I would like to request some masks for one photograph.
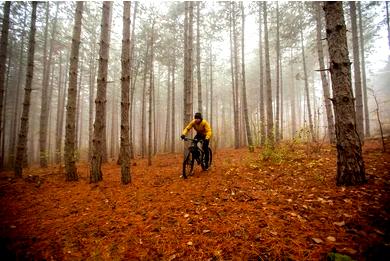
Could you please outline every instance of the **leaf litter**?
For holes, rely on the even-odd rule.
[[[158,155],[153,160],[153,165],[149,168],[145,159],[136,159],[131,168],[133,184],[126,186],[120,184],[120,167],[112,163],[103,165],[103,181],[97,184],[89,184],[88,164],[82,163],[78,164],[79,182],[66,183],[62,166],[54,166],[44,169],[33,167],[25,170],[25,179],[13,179],[13,172],[2,172],[0,178],[0,224],[1,250],[10,256],[25,259],[79,260],[83,259],[124,260],[134,259],[183,260],[221,260],[238,259],[279,260],[283,259],[302,260],[317,260],[323,258],[333,249],[360,261],[374,245],[389,244],[389,185],[390,154],[381,152],[377,141],[365,143],[364,154],[366,169],[370,170],[367,184],[357,187],[335,187],[336,166],[335,149],[330,146],[323,146],[322,151],[304,156],[306,148],[297,146],[287,160],[258,162],[259,148],[252,154],[245,149],[225,149],[216,151],[213,166],[205,173],[198,167],[193,175],[186,180],[180,179],[182,154]],[[299,162],[298,170],[295,160]]]

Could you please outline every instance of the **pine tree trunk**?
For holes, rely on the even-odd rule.
[[[183,125],[185,126],[191,121],[193,113],[193,107],[192,94],[193,90],[192,86],[193,80],[192,74],[193,68],[193,63],[192,59],[193,53],[193,2],[186,2],[187,17],[185,25],[185,50],[184,48],[185,54],[185,64],[184,69],[185,67],[184,86],[184,121]]]
[[[82,18],[83,8],[83,2],[77,2],[77,5],[75,15],[75,22],[73,30],[69,72],[69,77],[68,98],[66,108],[66,122],[65,145],[65,152],[64,156],[66,173],[66,181],[74,181],[78,180],[78,176],[76,167],[75,163],[76,163],[76,115],[77,82],[78,65],[79,57],[79,52],[81,29]]]
[[[280,140],[283,140],[284,138],[284,105],[283,107],[284,100],[283,83],[283,70],[282,61],[283,60],[279,59],[280,67],[280,125],[280,130],[279,134],[280,136]]]
[[[305,48],[304,50],[303,38],[302,25],[300,31],[301,41],[302,59],[304,74],[305,92],[307,109],[308,113],[309,123],[309,129],[311,137],[311,138],[314,142],[316,139],[314,131],[313,122],[312,112],[311,108],[308,82],[308,78],[306,65]]]
[[[254,151],[254,146],[251,132],[250,127],[249,120],[247,99],[246,92],[246,88],[245,67],[245,57],[244,53],[245,41],[245,33],[244,35],[245,29],[245,15],[243,3],[241,1],[242,21],[242,45],[241,47],[242,55],[242,97],[243,107],[244,117],[247,136],[247,139],[249,147],[249,151],[252,152]]]
[[[259,6],[259,66],[260,70],[259,77],[259,92],[260,90],[259,99],[259,103],[260,109],[259,107],[260,119],[260,146],[264,146],[266,138],[265,122],[265,118],[264,97],[264,74],[263,55],[262,34],[262,25],[261,21],[262,16],[261,15],[263,2],[258,2]]]
[[[90,59],[89,64],[90,71],[89,74],[89,104],[88,131],[89,135],[88,136],[88,160],[90,161],[92,157],[92,153],[93,143],[92,144],[93,136],[93,125],[94,117],[93,119],[94,111],[95,87],[96,77],[96,62],[95,64],[96,56],[96,41],[95,34],[93,34],[92,41],[92,50]]]
[[[366,137],[370,137],[370,123],[368,106],[367,85],[367,84],[365,57],[364,36],[362,16],[361,6],[361,2],[357,2],[359,18],[360,43],[361,60],[362,64],[362,83],[363,93],[364,105],[365,135]]]
[[[150,56],[149,75],[149,88],[148,92],[149,96],[148,119],[149,120],[148,125],[148,166],[151,166],[152,162],[152,143],[153,145],[152,135],[153,131],[152,127],[152,123],[153,117],[152,119],[153,104],[154,84],[153,80],[154,74],[154,27],[154,20],[152,24],[150,43],[151,52]]]
[[[80,71],[80,76],[78,82],[77,94],[76,107],[76,127],[75,125],[76,131],[75,130],[76,138],[76,151],[81,151],[79,150],[80,146],[80,131],[81,127],[80,125],[81,111],[82,113],[81,106],[82,86],[82,82],[84,71],[83,60],[81,60],[79,65]],[[77,158],[77,162],[79,159],[79,155]]]
[[[280,28],[279,19],[279,3],[277,2],[276,16],[277,18],[276,31],[277,29],[276,38],[276,102],[275,100],[276,104],[275,125],[275,138],[276,142],[279,142],[280,138],[280,130],[279,126],[280,122],[279,123],[280,111],[280,47],[279,26]]]
[[[106,136],[106,104],[107,72],[109,55],[110,33],[112,2],[104,1],[103,4],[103,11],[101,27],[99,58],[99,63],[97,83],[97,94],[95,102],[96,113],[94,126],[92,159],[91,160],[90,182],[95,183],[101,181],[103,178],[101,167],[105,157],[103,155],[107,153],[105,144]]]
[[[149,56],[149,42],[147,39],[146,54],[145,52],[144,65],[143,86],[142,100],[141,123],[141,157],[143,158],[145,157],[146,149],[146,105],[147,85],[147,75],[149,68],[148,58]]]
[[[122,66],[121,89],[121,128],[120,149],[121,179],[122,184],[127,184],[131,182],[130,167],[130,147],[129,140],[130,142],[129,131],[129,109],[130,103],[129,99],[130,77],[131,72],[130,61],[130,20],[131,2],[124,2],[123,13],[123,28],[122,51],[122,55],[121,60]]]
[[[329,83],[326,74],[325,70],[324,57],[322,41],[321,33],[322,33],[321,11],[321,7],[320,3],[316,2],[315,4],[313,1],[313,5],[316,10],[316,18],[317,40],[317,47],[319,64],[322,83],[324,98],[325,107],[326,111],[327,121],[329,140],[331,144],[335,144],[335,139],[334,120],[332,108],[331,104],[330,95]]]
[[[296,130],[296,99],[295,101],[296,96],[296,92],[294,75],[293,56],[293,49],[291,48],[290,56],[291,80],[291,89],[290,93],[291,105],[291,116],[292,132],[291,132],[293,140],[295,138]]]
[[[267,101],[266,105],[267,117],[267,142],[270,147],[274,146],[273,114],[272,103],[272,95],[271,76],[270,67],[269,46],[268,33],[267,12],[267,6],[264,2],[264,7],[263,11],[264,17],[264,23],[265,45],[265,52],[266,74],[266,87]]]
[[[7,57],[8,36],[9,26],[9,20],[10,8],[11,2],[7,1],[4,3],[3,12],[3,21],[1,37],[0,42],[0,136],[1,138],[4,131],[5,122],[3,122],[3,103],[5,87],[5,77]],[[0,156],[0,162],[2,168],[3,162],[3,152]],[[6,140],[2,140],[2,145],[5,141]]]
[[[360,62],[359,45],[358,34],[356,14],[356,6],[355,2],[349,1],[352,28],[352,32],[353,54],[354,77],[355,95],[356,125],[358,134],[362,143],[364,142],[364,136],[363,115],[363,103],[362,90],[361,77]]]
[[[388,1],[384,2],[386,3],[386,20],[388,35],[388,40],[389,50],[390,48],[390,23],[388,5]]]
[[[233,10],[231,7],[231,5],[233,5],[232,1],[230,4],[230,18],[229,20],[230,46],[230,53],[231,69],[232,87],[233,107],[233,113],[234,117],[233,121],[234,125],[234,145],[235,149],[239,148],[239,141],[238,116],[236,108],[236,99],[237,101],[236,92],[236,85],[234,69],[234,55],[233,36],[233,32],[232,34],[233,28]]]
[[[176,59],[175,54],[173,58],[172,73],[172,103],[171,107],[172,111],[171,120],[171,138],[172,136],[171,143],[171,153],[175,153],[175,137],[176,129],[175,131],[176,126],[175,121],[175,103],[176,105],[175,96],[175,77],[176,63]],[[176,39],[174,39],[175,43],[176,45]]]
[[[348,52],[346,30],[342,5],[342,2],[324,2],[324,7],[326,22],[326,28],[330,59],[330,68],[333,92],[334,97],[333,102],[335,114],[336,143],[337,151],[337,174],[336,181],[337,185],[357,185],[366,182],[364,163],[362,156],[362,151],[361,144],[356,127],[355,111],[352,92],[351,81],[351,64],[348,57]]]
[[[60,132],[60,127],[62,130],[63,122],[61,119],[61,111],[63,111],[63,108],[62,97],[66,95],[64,91],[62,91],[62,53],[60,50],[59,55],[59,63],[58,84],[58,88],[57,109],[57,113],[56,120],[57,118],[56,127],[55,154],[55,163],[60,165],[61,161],[61,155],[62,135],[60,135],[61,131]]]
[[[23,109],[21,120],[21,127],[19,133],[15,169],[14,167],[16,177],[22,177],[23,163],[27,149],[27,142],[29,119],[30,102],[31,98],[32,84],[34,68],[34,54],[35,46],[36,20],[36,16],[37,2],[32,2],[32,10],[30,30],[29,41],[28,56],[26,77],[25,90],[24,98]]]
[[[138,69],[139,62],[137,62],[137,67],[135,70],[134,67],[135,56],[134,52],[135,42],[136,37],[135,32],[135,25],[137,13],[138,5],[138,1],[135,1],[133,15],[133,20],[131,38],[130,60],[130,95],[129,116],[129,134],[130,158],[134,160],[134,156],[133,133],[133,114],[134,100],[135,84],[137,76],[136,73],[138,73]]]
[[[201,75],[201,67],[200,46],[200,6],[201,2],[197,2],[197,75],[198,95],[198,112],[202,113],[202,94]]]
[[[168,144],[169,140],[175,138],[173,137],[169,138],[170,132],[170,127],[171,119],[170,121],[171,113],[171,66],[172,65],[168,64],[168,70],[167,89],[167,107],[166,120],[165,131],[164,148],[164,152],[167,152],[168,150]]]
[[[18,68],[18,72],[20,77],[17,77],[16,89],[16,93],[13,110],[14,112],[10,129],[10,135],[9,156],[9,160],[8,164],[13,168],[15,164],[16,146],[16,139],[19,127],[18,121],[19,123],[20,108],[19,104],[21,103],[20,98],[21,86],[23,70],[24,52],[25,36],[25,32],[27,16],[26,11],[27,13],[27,8],[25,8],[25,13],[23,21],[23,27],[21,35],[21,41],[20,39],[21,44],[18,61],[19,60]]]
[[[234,83],[235,91],[234,89],[235,97],[235,102],[234,106],[235,112],[235,118],[234,123],[235,121],[236,136],[237,140],[235,142],[235,147],[236,149],[240,147],[241,145],[241,141],[240,137],[241,131],[240,127],[239,100],[239,96],[238,92],[239,86],[239,75],[238,54],[238,43],[237,38],[236,19],[236,3],[234,2],[232,3],[233,7],[233,20],[232,18],[233,24],[232,32],[233,34],[233,44],[234,48],[233,49],[234,65],[235,85]]]
[[[210,114],[209,118],[210,122],[210,125],[213,126],[213,100],[214,96],[213,91],[214,87],[213,86],[213,60],[212,45],[210,45]]]

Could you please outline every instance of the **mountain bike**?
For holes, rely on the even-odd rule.
[[[187,176],[191,176],[193,174],[195,162],[202,167],[202,170],[207,170],[206,165],[204,154],[203,150],[202,150],[201,145],[204,141],[195,139],[188,138],[184,138],[184,141],[191,141],[191,145],[186,149],[184,155],[183,168],[183,172],[182,174],[183,178],[187,178]],[[212,162],[212,152],[210,148],[208,148],[209,150],[209,158],[208,167],[210,167]]]

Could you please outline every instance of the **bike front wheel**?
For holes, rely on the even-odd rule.
[[[194,160],[195,160],[192,153],[188,151],[187,152],[185,158],[183,162],[183,173],[182,171],[183,178],[187,178],[187,176],[189,176],[193,174],[194,164]]]

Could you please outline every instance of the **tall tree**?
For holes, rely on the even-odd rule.
[[[58,88],[57,109],[57,114],[56,119],[57,117],[56,126],[56,131],[55,152],[55,163],[60,165],[61,159],[62,136],[63,122],[61,118],[61,114],[63,114],[64,105],[62,102],[62,97],[65,96],[65,92],[62,89],[62,53],[60,50],[59,55],[59,62],[58,83]]]
[[[65,161],[66,177],[66,181],[74,181],[78,180],[77,168],[75,164],[77,159],[76,158],[76,110],[77,90],[77,86],[79,54],[80,40],[82,20],[83,6],[83,1],[79,1],[81,2],[77,2],[75,14],[75,19],[73,31],[71,51],[70,57],[69,74],[68,96],[66,108],[66,122],[65,145],[65,150],[64,157]]]
[[[150,40],[150,47],[151,51],[150,55],[149,76],[149,91],[148,89],[149,97],[149,108],[148,112],[149,117],[148,128],[148,166],[151,166],[152,162],[152,131],[153,133],[152,124],[152,113],[153,107],[154,101],[153,103],[154,85],[154,33],[154,25],[155,21],[153,20],[152,24]]]
[[[324,2],[324,7],[326,22],[326,28],[330,60],[330,68],[333,92],[334,97],[333,102],[335,114],[336,143],[337,151],[337,174],[336,181],[337,185],[355,185],[364,183],[366,181],[364,163],[362,155],[362,149],[360,139],[356,127],[355,111],[352,92],[351,81],[351,71],[347,43],[346,30],[342,2]]]
[[[264,76],[263,61],[263,57],[262,36],[262,8],[263,2],[258,1],[259,9],[258,15],[259,19],[259,67],[260,71],[259,76],[259,99],[260,127],[260,144],[263,146],[265,143],[266,136],[265,125],[265,120],[264,99]]]
[[[309,122],[309,129],[312,141],[316,140],[315,136],[313,124],[313,120],[311,107],[309,91],[309,87],[307,70],[306,61],[305,51],[303,39],[303,25],[301,20],[300,31],[301,48],[302,54],[302,59],[304,74],[304,84],[306,100]],[[300,16],[303,17],[303,14]]]
[[[245,33],[244,35],[245,29],[245,13],[243,4],[241,1],[242,21],[242,45],[241,43],[242,59],[242,96],[243,108],[245,124],[249,149],[252,153],[254,150],[254,146],[251,132],[250,128],[248,112],[248,108],[246,92],[246,88],[245,67],[245,57],[244,53],[245,41]]]
[[[353,55],[354,79],[355,93],[356,120],[356,125],[357,129],[361,142],[365,141],[364,140],[364,136],[363,115],[363,105],[362,90],[361,77],[360,62],[359,45],[357,25],[356,10],[356,3],[352,1],[349,2],[352,29],[352,33]]]
[[[56,12],[52,28],[50,43],[49,51],[49,55],[50,56],[46,57],[46,45],[48,29],[49,19],[49,1],[47,4],[46,26],[45,28],[44,63],[44,71],[42,85],[41,113],[40,116],[40,167],[47,167],[48,161],[47,140],[48,142],[48,123],[50,106],[49,105],[50,98],[49,82],[51,66],[54,46],[54,41],[56,32],[59,1],[57,4]]]
[[[239,96],[238,92],[239,86],[239,79],[238,56],[238,47],[237,32],[236,23],[237,19],[236,10],[236,3],[232,1],[232,8],[231,13],[232,17],[232,21],[233,51],[232,49],[233,55],[232,53],[233,61],[233,70],[232,72],[234,76],[234,82],[233,86],[234,88],[233,93],[234,105],[234,117],[235,139],[235,147],[236,149],[240,147],[241,142],[240,141],[240,130],[239,126],[240,122],[239,117]]]
[[[276,2],[276,48],[276,99],[276,104],[275,125],[275,139],[277,143],[280,139],[280,120],[279,122],[280,116],[280,65],[280,36],[279,29],[280,25],[279,20],[279,2]]]
[[[267,6],[264,2],[263,10],[264,22],[265,52],[265,56],[266,78],[266,91],[267,97],[266,101],[267,101],[266,105],[267,117],[267,141],[271,148],[272,147],[274,146],[273,114],[272,103],[272,90],[271,81],[270,62],[268,33],[267,10]]]
[[[8,37],[9,25],[9,20],[10,8],[11,2],[7,0],[4,4],[3,11],[3,21],[1,37],[0,42],[0,137],[2,137],[3,129],[3,125],[5,126],[4,122],[2,121],[3,117],[3,106],[5,79],[6,64],[7,56]],[[3,162],[3,155],[1,152],[0,159],[0,165],[2,168]],[[1,140],[0,142],[2,145],[5,141],[6,140]]]
[[[317,48],[319,64],[322,83],[324,98],[327,120],[329,140],[331,144],[335,144],[335,140],[334,119],[333,114],[330,97],[330,93],[329,84],[325,70],[324,57],[321,32],[322,34],[321,9],[321,4],[318,2],[313,2],[314,7],[316,11],[316,20],[317,44]]]
[[[109,55],[110,33],[112,2],[104,1],[103,4],[103,10],[101,28],[99,58],[99,63],[97,83],[97,94],[95,102],[95,107],[96,109],[93,138],[93,145],[90,176],[90,182],[95,183],[103,179],[101,168],[106,147],[104,146],[106,137],[105,138],[106,128],[106,104],[107,72]]]
[[[359,18],[360,45],[362,69],[362,86],[363,90],[364,110],[365,136],[368,137],[370,136],[370,127],[369,114],[368,105],[367,86],[366,69],[365,58],[365,54],[363,26],[362,17],[361,2],[357,2],[357,3]]]
[[[201,53],[200,44],[200,7],[201,1],[200,1],[198,2],[197,3],[197,45],[196,50],[197,56],[196,60],[197,64],[197,76],[198,96],[198,112],[202,112],[202,93],[201,74],[201,58],[200,51]]]
[[[193,90],[192,86],[193,76],[192,74],[193,70],[193,62],[192,58],[193,54],[193,2],[192,1],[188,2],[185,2],[186,8],[186,15],[184,35],[185,46],[184,50],[185,54],[185,61],[184,68],[185,72],[184,81],[184,125],[191,121],[193,112],[193,107],[192,94]]]
[[[121,131],[120,146],[121,180],[122,184],[127,184],[131,182],[130,167],[130,147],[129,140],[130,142],[129,133],[129,105],[130,71],[130,15],[131,3],[125,0],[123,10],[123,24],[122,53],[121,60],[122,66],[121,89]]]
[[[34,58],[35,44],[36,22],[36,18],[37,2],[32,2],[32,9],[30,31],[29,40],[28,55],[26,77],[25,90],[23,108],[21,120],[21,127],[19,132],[19,136],[17,150],[15,169],[15,177],[22,177],[23,166],[23,162],[25,158],[27,149],[27,143],[28,129],[29,117],[31,94],[32,88],[32,84],[34,69]]]

